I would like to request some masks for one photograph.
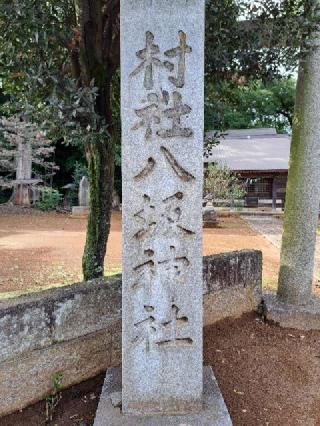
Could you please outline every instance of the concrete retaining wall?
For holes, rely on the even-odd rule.
[[[63,378],[63,386],[67,387],[92,377],[112,366],[121,364],[121,275],[105,280],[97,280],[66,287],[45,291],[0,302],[0,416],[16,411],[44,398],[52,392],[52,382],[55,374],[61,373]],[[239,316],[244,313],[255,309],[261,298],[262,255],[260,251],[244,250],[244,251],[222,254],[204,258],[204,298],[205,326],[222,319],[231,316]]]

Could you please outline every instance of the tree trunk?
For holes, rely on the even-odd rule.
[[[318,222],[320,195],[320,119],[319,115],[320,105],[320,29],[318,24],[317,29],[313,31],[309,48],[304,58],[300,61],[294,118],[289,171],[287,186],[283,237],[282,242],[279,278],[278,296],[282,301],[293,304],[303,304],[308,302],[312,295],[312,287],[316,234]]]
[[[89,211],[86,242],[83,258],[83,271],[84,279],[87,280],[103,276],[104,272],[104,261],[109,233],[112,209],[112,197],[114,182],[114,171],[115,151],[114,140],[112,136],[112,117],[110,99],[111,101],[111,76],[106,76],[104,87],[100,92],[96,102],[96,109],[101,117],[103,117],[109,125],[108,129],[110,133],[109,137],[105,138],[98,136],[96,140],[91,140],[86,147],[86,155],[88,166],[88,176],[90,192]]]
[[[112,205],[112,195],[114,180],[114,145],[111,137],[107,142],[100,140],[92,142],[87,146],[88,173],[90,189],[89,213],[87,231],[86,243],[83,258],[83,269],[84,279],[87,280],[103,276],[104,270],[104,260],[106,252],[106,246],[110,228]]]
[[[95,111],[110,134],[109,137],[98,136],[86,144],[86,152],[90,193],[89,212],[86,243],[83,258],[83,272],[85,280],[91,279],[103,276],[107,241],[109,233],[112,208],[112,197],[114,182],[114,170],[115,150],[113,134],[113,126],[111,102],[111,80],[119,64],[119,27],[118,23],[119,17],[119,0],[110,0],[103,2],[99,0],[81,0],[81,27],[80,58],[82,86],[90,85],[92,78],[99,90],[95,106]]]

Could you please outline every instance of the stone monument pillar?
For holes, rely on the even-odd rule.
[[[88,215],[89,209],[89,182],[87,176],[83,176],[80,181],[79,185],[78,196],[78,201],[79,205],[77,206],[73,206],[72,209],[72,216],[75,217],[85,217]]]
[[[201,409],[203,380],[202,371],[202,211],[203,155],[204,0],[143,0],[139,1],[121,0],[122,50],[121,67],[123,128],[122,137],[123,203],[123,316],[122,411],[127,414],[183,414]]]
[[[79,188],[78,196],[79,200],[79,206],[84,207],[88,207],[89,203],[89,185],[88,178],[85,176],[83,176],[80,181]]]
[[[108,372],[95,425],[174,425],[178,421],[194,425],[222,425],[217,410],[212,418],[213,402],[207,405],[207,416],[203,421],[202,414],[204,403],[203,395],[202,310],[203,290],[202,267],[202,235],[204,68],[204,0],[121,0],[121,111],[122,115],[123,233],[122,332],[122,418],[107,410],[103,411],[103,402],[113,398],[116,390],[117,372]]]

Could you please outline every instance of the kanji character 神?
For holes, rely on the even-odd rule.
[[[132,339],[132,343],[135,344],[145,343],[146,351],[149,352],[150,348],[150,344],[152,339],[152,335],[156,334],[157,329],[156,324],[156,320],[154,316],[154,307],[150,306],[144,306],[145,314],[144,318],[143,318],[138,321],[134,323],[134,327],[135,331],[134,334],[134,338]]]

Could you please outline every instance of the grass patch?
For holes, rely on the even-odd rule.
[[[276,292],[277,290],[277,279],[274,277],[263,275],[262,282],[262,288],[264,291],[271,292]]]
[[[104,275],[105,277],[109,277],[123,273],[122,272],[122,266],[120,265],[116,267],[115,267],[105,270],[105,274]]]

